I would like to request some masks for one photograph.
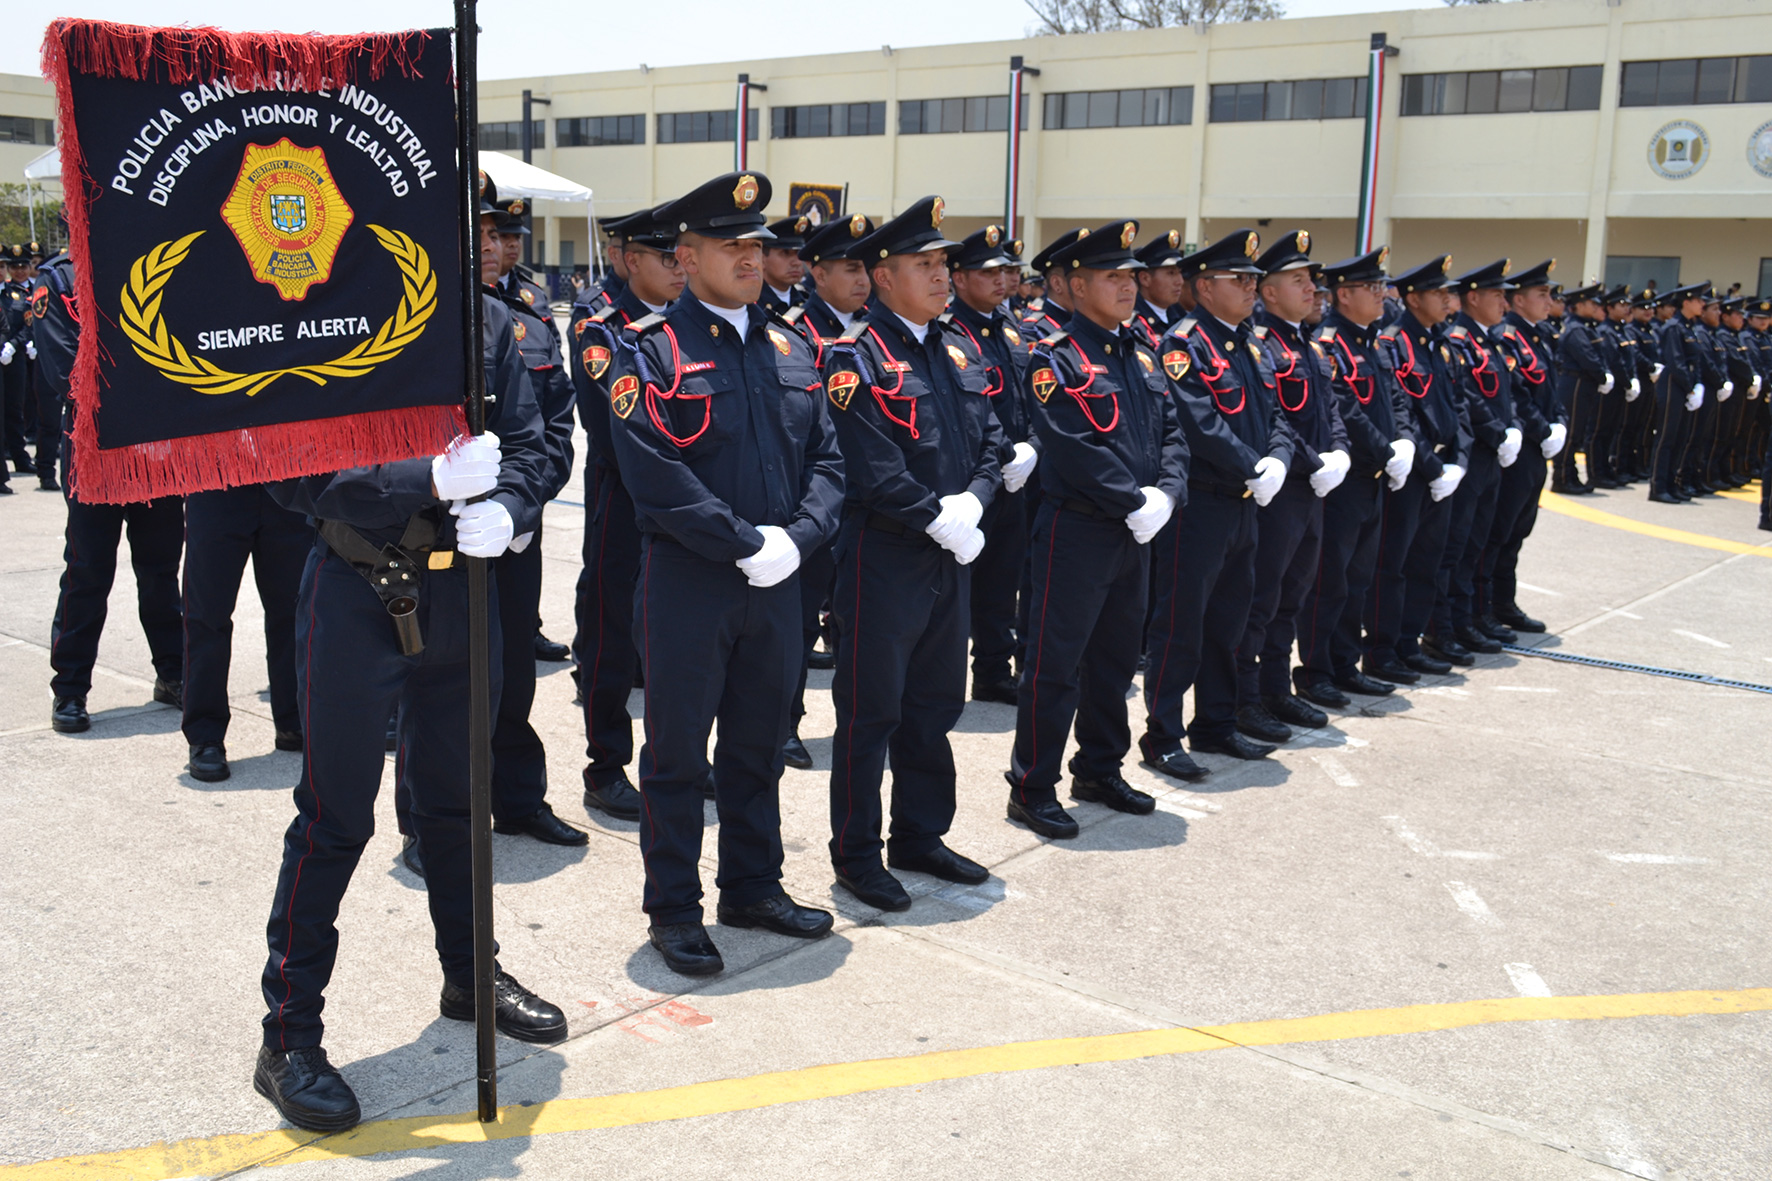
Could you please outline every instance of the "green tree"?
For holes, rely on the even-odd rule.
[[[27,204],[26,187],[20,183],[0,183],[0,245],[23,244],[32,240],[30,210]],[[61,198],[48,197],[40,191],[34,195],[36,239],[48,254],[63,246],[57,223],[57,216],[62,206]]]
[[[1043,35],[1052,35],[1145,29],[1225,22],[1274,19],[1285,15],[1280,0],[1025,0],[1040,22],[1033,32]]]

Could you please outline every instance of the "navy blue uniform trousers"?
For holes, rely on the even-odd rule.
[[[304,775],[293,793],[297,813],[285,835],[282,864],[267,929],[269,954],[261,983],[268,1010],[264,1023],[264,1043],[276,1050],[318,1045],[322,1037],[323,993],[336,960],[339,937],[335,925],[339,905],[374,827],[374,806],[384,768],[386,719],[398,709],[397,784],[410,801],[407,823],[421,844],[435,943],[445,979],[472,992],[473,966],[468,766],[468,582],[462,560],[449,570],[426,572],[417,613],[425,647],[418,656],[402,656],[390,618],[365,578],[321,542],[310,551],[296,604],[297,690],[306,742]],[[496,715],[502,678],[496,578],[489,577],[491,705]]]
[[[64,567],[51,633],[52,694],[57,697],[84,697],[88,694],[115,576],[119,541],[126,529],[137,587],[138,611],[157,677],[175,683],[182,677],[183,644],[178,573],[184,537],[183,498],[167,497],[147,502],[121,505],[68,502],[65,530]]]
[[[642,539],[641,566],[634,607],[634,639],[640,653],[645,683],[644,744],[639,757],[640,837],[645,873],[643,908],[656,926],[702,920],[700,871],[708,738],[718,722],[712,770],[718,786],[719,866],[716,881],[723,902],[742,907],[779,894],[782,863],[779,796],[782,756],[801,654],[800,589],[797,574],[769,588],[753,587],[733,563],[705,560],[669,537],[651,533]]]
[[[1189,731],[1182,718],[1184,694],[1194,688],[1193,728],[1200,734],[1227,735],[1234,729],[1237,700],[1236,648],[1248,623],[1257,543],[1257,507],[1253,497],[1191,483],[1188,502],[1152,543],[1152,561],[1157,564],[1156,599],[1151,615],[1145,694],[1148,721],[1143,743],[1147,753],[1161,754],[1178,748]]]
[[[1657,408],[1655,438],[1651,453],[1651,468],[1652,492],[1671,492],[1685,482],[1682,473],[1698,415],[1685,409],[1684,396],[1675,392],[1670,378],[1665,376],[1656,388]],[[1714,396],[1707,390],[1706,401]]]
[[[536,692],[535,638],[538,631],[543,571],[543,531],[540,527],[522,554],[508,551],[493,561],[499,596],[503,686],[494,720],[492,738],[492,812],[495,822],[517,821],[535,814],[545,803],[547,780],[545,748],[529,719]]]
[[[916,856],[933,851],[950,828],[955,811],[955,767],[948,735],[963,711],[971,572],[920,530],[900,534],[864,525],[864,513],[851,512],[834,549],[837,569],[832,601],[839,641],[832,690],[836,718],[830,786],[831,858],[838,871],[881,864],[882,780],[888,756],[893,773],[890,843],[893,853]]]
[[[1498,453],[1478,444],[1472,451],[1466,473],[1451,499],[1450,521],[1437,584],[1438,589],[1428,630],[1441,637],[1451,636],[1453,628],[1472,626],[1476,615],[1476,571],[1491,528],[1502,474]]]
[[[1030,550],[1031,583],[1025,655],[1019,683],[1018,718],[1009,779],[1013,798],[1022,804],[1055,800],[1065,745],[1074,720],[1078,752],[1070,764],[1073,774],[1096,777],[1118,772],[1131,744],[1126,698],[1135,675],[1142,646],[1151,547],[1138,545],[1123,519],[1088,516],[1046,501],[1036,511]]]
[[[832,544],[818,546],[804,558],[798,572],[801,588],[802,657],[792,710],[792,719],[797,733],[798,723],[805,713],[804,697],[810,657],[822,632],[821,617],[833,593],[835,562]]]
[[[32,458],[26,446],[31,434],[31,424],[26,420],[36,416],[29,376],[29,364],[20,344],[11,363],[0,367],[0,387],[3,387],[5,441],[7,453],[15,464],[28,464]],[[34,412],[27,416],[27,405]]]
[[[981,523],[987,543],[971,567],[971,613],[972,665],[975,681],[1007,681],[1017,649],[1018,600],[1027,563],[1029,528],[1027,517],[1027,493],[1026,489],[1013,493],[999,488]]]
[[[1376,477],[1351,476],[1325,498],[1321,548],[1315,579],[1296,618],[1301,674],[1334,678],[1357,670],[1361,654],[1361,615],[1377,562],[1384,483],[1382,472]]]
[[[1263,696],[1288,696],[1291,690],[1290,663],[1298,613],[1315,580],[1319,565],[1323,520],[1323,500],[1315,495],[1308,478],[1289,477],[1271,503],[1257,511],[1257,543],[1249,618],[1236,654],[1239,704],[1254,704]]]
[[[191,745],[224,742],[230,719],[228,691],[234,611],[246,563],[250,557],[264,617],[265,654],[272,716],[276,731],[294,733],[301,731],[294,657],[296,600],[307,555],[312,548],[315,531],[304,516],[280,506],[259,483],[189,495],[185,507],[183,733]]]
[[[1401,655],[1397,646],[1405,628],[1404,615],[1407,586],[1405,570],[1411,554],[1416,553],[1416,542],[1426,505],[1430,502],[1427,479],[1413,471],[1402,488],[1393,490],[1387,486],[1382,496],[1377,561],[1362,617],[1366,634],[1364,650],[1367,656],[1380,660],[1389,660]]]
[[[1435,604],[1443,588],[1442,580],[1443,562],[1455,518],[1455,496],[1434,502],[1424,480],[1418,527],[1403,567],[1404,593],[1400,630],[1396,645],[1399,656],[1407,657],[1420,651],[1419,639],[1431,626]]]
[[[1535,525],[1539,498],[1547,478],[1548,466],[1538,446],[1528,443],[1517,463],[1502,471],[1488,546],[1478,569],[1476,601],[1479,612],[1492,615],[1497,608],[1515,607],[1517,563],[1524,541]]]
[[[587,787],[600,787],[625,779],[634,753],[633,725],[628,705],[637,666],[633,624],[634,590],[640,558],[640,540],[634,506],[615,469],[593,463],[588,471],[594,482],[594,494],[583,536],[583,565],[576,589],[574,654],[584,701],[587,764],[582,773]]]

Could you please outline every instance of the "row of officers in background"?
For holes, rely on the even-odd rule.
[[[488,432],[429,458],[187,498],[183,645],[178,635],[177,544],[160,579],[141,578],[149,506],[84,506],[70,472],[68,568],[55,624],[55,728],[80,730],[119,528],[128,523],[163,700],[182,700],[193,776],[226,776],[228,622],[247,555],[264,597],[276,742],[304,755],[269,924],[258,1090],[301,1127],[335,1130],[360,1118],[356,1100],[321,1048],[323,995],[337,950],[337,907],[370,835],[385,746],[396,747],[396,809],[410,867],[426,879],[443,978],[442,1015],[469,1021],[474,1007],[468,854],[466,588],[456,554],[491,559],[495,577],[494,828],[564,845],[587,839],[552,813],[543,747],[530,722],[539,631],[541,513],[571,474],[574,409],[591,445],[573,655],[586,728],[585,806],[638,824],[650,942],[673,971],[702,976],[724,968],[704,921],[701,859],[705,799],[718,811],[718,923],[818,939],[833,917],[784,893],[779,788],[784,766],[814,763],[798,733],[809,666],[833,669],[829,854],[839,888],[881,911],[912,905],[895,870],[977,885],[989,871],[947,844],[959,786],[949,737],[970,694],[1017,710],[1003,786],[1007,819],[1051,840],[1079,832],[1058,793],[1141,816],[1156,804],[1120,774],[1128,757],[1182,782],[1207,776],[1195,753],[1256,760],[1335,710],[1471,662],[1542,626],[1515,603],[1515,569],[1545,482],[1569,494],[1649,477],[1656,499],[1684,500],[1741,481],[1764,460],[1772,304],[1715,300],[1705,284],[1657,295],[1552,286],[1550,261],[1515,270],[1506,259],[1458,272],[1446,255],[1393,275],[1384,249],[1323,265],[1300,230],[1265,243],[1250,229],[1186,253],[1174,231],[1143,240],[1131,219],[1066,232],[1029,262],[1044,293],[1028,292],[1019,245],[994,227],[950,241],[936,196],[889,220],[767,221],[769,179],[735,171],[656,208],[608,221],[613,277],[574,305],[565,335],[519,267],[522,206],[481,183]],[[533,1042],[564,1037],[565,1015],[499,968],[498,1028]],[[47,310],[61,384],[73,358],[72,296]],[[1145,722],[1135,740],[1126,702],[1142,670]],[[644,690],[639,757],[628,702]]]

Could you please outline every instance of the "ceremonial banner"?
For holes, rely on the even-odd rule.
[[[789,187],[788,216],[806,216],[815,228],[845,213],[847,184],[792,182]]]
[[[455,110],[450,31],[332,36],[237,34],[202,28],[155,28],[62,19],[47,29],[42,66],[57,91],[63,175],[82,328],[73,380],[75,495],[86,502],[119,502],[284,478],[438,453],[463,427],[463,326]]]

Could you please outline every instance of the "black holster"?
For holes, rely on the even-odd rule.
[[[403,655],[414,656],[422,653],[424,646],[416,613],[423,586],[423,574],[435,549],[439,524],[428,512],[421,512],[410,519],[399,541],[377,548],[355,529],[339,521],[321,520],[317,529],[330,548],[362,575],[383,603],[390,618]]]

